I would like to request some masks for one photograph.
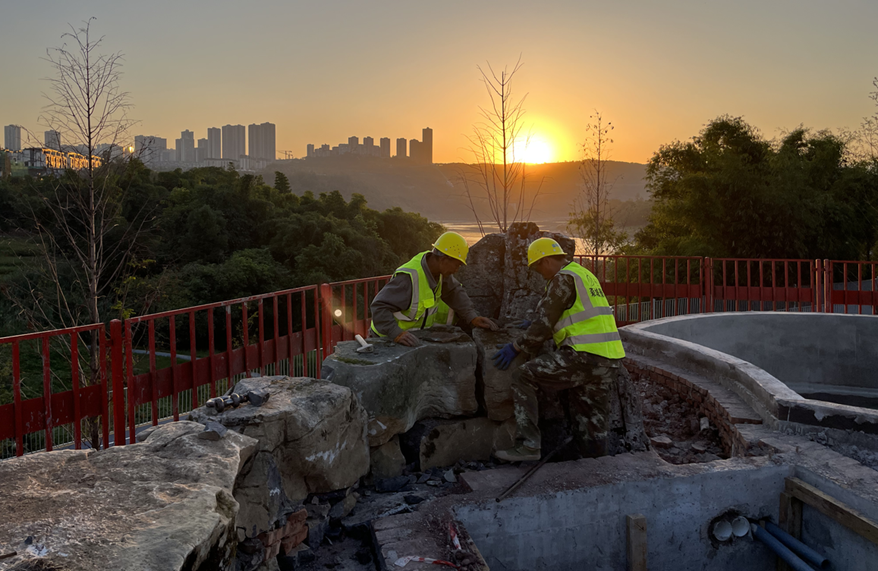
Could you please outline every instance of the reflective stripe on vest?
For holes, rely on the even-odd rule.
[[[426,329],[432,326],[442,288],[442,279],[440,275],[435,293],[429,286],[429,282],[421,262],[428,252],[422,252],[414,257],[408,262],[395,271],[393,277],[402,274],[408,275],[412,283],[412,294],[410,304],[408,308],[393,314],[398,326],[403,330],[422,328]],[[380,337],[386,336],[377,331],[373,322],[370,328],[373,333]]]
[[[577,351],[591,353],[612,359],[619,359],[626,356],[616,326],[613,312],[601,290],[599,282],[595,276],[578,264],[570,263],[559,272],[571,276],[576,287],[576,300],[570,308],[564,311],[555,326],[553,338],[558,347],[570,347]],[[591,289],[586,284],[592,284]]]
[[[443,301],[439,300],[439,301],[436,307],[436,311],[433,322],[435,324],[453,325],[455,320],[456,315],[453,309],[452,309]]]

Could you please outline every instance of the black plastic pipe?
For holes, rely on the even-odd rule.
[[[779,540],[765,530],[760,526],[755,524],[751,524],[751,529],[755,538],[759,540],[772,550],[776,555],[784,561],[795,571],[814,571],[808,564],[780,542]]]
[[[765,522],[765,529],[782,543],[804,560],[821,569],[829,569],[829,560],[776,525],[770,522]]]

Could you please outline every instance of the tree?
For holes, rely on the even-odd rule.
[[[282,192],[291,192],[290,184],[287,176],[283,173],[279,171],[275,171],[275,183],[274,188]]]
[[[610,203],[610,199],[613,183],[608,177],[607,168],[610,155],[610,146],[613,142],[610,133],[614,128],[611,122],[604,122],[602,114],[598,110],[589,118],[595,121],[586,126],[587,137],[582,146],[585,156],[578,167],[582,182],[581,191],[575,199],[568,223],[568,230],[580,240],[586,254],[596,256],[615,252],[627,241],[627,234],[616,230]]]
[[[878,227],[878,175],[865,164],[846,162],[845,141],[829,132],[811,133],[802,127],[794,130],[775,143],[765,140],[757,130],[738,117],[722,116],[711,122],[690,142],[675,142],[661,147],[647,165],[647,187],[655,201],[649,224],[635,236],[640,249],[654,254],[745,258],[844,259],[868,259],[874,246]]]
[[[120,89],[122,53],[101,54],[103,38],[94,39],[91,32],[92,18],[62,36],[62,46],[48,49],[44,58],[53,69],[41,122],[49,129],[60,132],[72,149],[87,157],[87,167],[80,171],[69,170],[58,178],[44,177],[33,184],[34,194],[40,198],[40,210],[32,211],[37,237],[45,257],[42,274],[25,278],[25,287],[9,290],[12,298],[32,327],[41,329],[99,323],[103,320],[106,298],[112,294],[114,282],[124,273],[132,256],[136,255],[136,236],[149,219],[145,216],[135,216],[133,225],[122,216],[123,192],[120,186],[126,179],[129,166],[124,151],[127,130],[133,123],[126,115],[131,106],[129,94]],[[98,339],[93,335],[88,341],[90,374],[83,375],[86,386],[98,381]],[[93,446],[99,447],[99,432],[96,419],[91,428]],[[99,160],[100,149],[107,149]]]
[[[527,94],[517,101],[513,95],[512,80],[522,65],[520,58],[511,71],[505,68],[498,75],[488,62],[488,74],[479,65],[478,68],[490,100],[490,107],[479,107],[483,121],[474,125],[472,135],[468,137],[470,144],[469,150],[475,159],[472,168],[461,173],[461,179],[472,210],[481,232],[485,233],[482,221],[476,207],[472,188],[477,188],[487,201],[490,215],[500,232],[505,232],[513,222],[529,220],[539,190],[539,186],[531,197],[527,196],[526,165],[521,158],[530,138],[529,133],[523,136],[525,110],[523,106]]]

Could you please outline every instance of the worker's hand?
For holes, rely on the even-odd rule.
[[[488,318],[481,316],[476,316],[471,322],[472,325],[483,329],[488,329],[492,331],[497,331],[499,328],[495,322]]]
[[[532,323],[532,321],[527,319],[522,319],[524,320],[517,321],[512,324],[514,328],[523,329],[528,329]]]
[[[515,347],[513,343],[508,343],[504,345],[497,345],[497,347],[501,349],[495,353],[491,358],[493,360],[495,367],[501,370],[506,370],[515,358],[518,356],[519,352]]]
[[[394,339],[395,342],[404,346],[412,347],[416,347],[420,345],[420,340],[415,336],[411,333],[407,331],[404,331]]]

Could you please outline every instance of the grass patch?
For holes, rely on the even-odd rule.
[[[39,264],[42,260],[39,247],[26,237],[6,235],[0,235],[0,282],[6,276],[11,274],[23,266],[33,266]]]

